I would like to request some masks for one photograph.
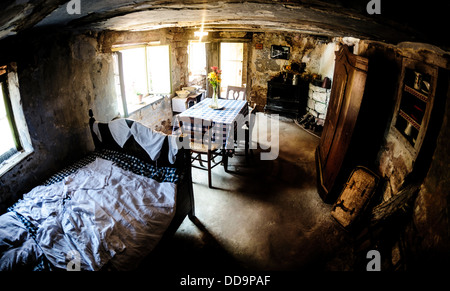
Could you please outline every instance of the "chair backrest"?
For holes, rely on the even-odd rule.
[[[212,121],[203,119],[186,116],[178,116],[178,120],[180,124],[180,129],[183,136],[187,136],[190,142],[194,142],[195,143],[208,145],[208,147],[211,147],[212,139]]]
[[[246,88],[244,87],[228,86],[227,88],[226,99],[231,99],[238,100],[240,99],[245,101],[246,99]]]

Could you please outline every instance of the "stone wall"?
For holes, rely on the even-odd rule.
[[[249,64],[248,62],[249,74],[249,84],[251,87],[249,98],[251,102],[256,102],[260,110],[266,105],[267,93],[267,82],[281,72],[283,67],[291,62],[295,62],[299,63],[304,62],[306,65],[305,71],[322,75],[323,78],[328,77],[332,80],[334,69],[334,54],[336,43],[332,40],[309,36],[291,32],[276,33],[267,32],[263,33],[253,33],[253,37],[250,45]],[[270,59],[270,50],[272,45],[281,45],[290,47],[290,60]],[[262,45],[262,50],[256,47]]]
[[[311,83],[310,82],[309,89],[307,107],[307,112],[314,116],[317,125],[323,126],[325,120],[328,107],[329,100],[331,92],[331,89],[328,89],[316,86]]]
[[[62,33],[43,31],[43,33],[11,38],[3,41],[0,45],[0,59],[1,63],[17,62],[19,85],[23,109],[29,131],[34,152],[0,178],[0,213],[33,187],[47,179],[51,174],[84,155],[93,148],[88,122],[88,109],[92,108],[96,117],[103,120],[111,120],[117,113],[117,106],[113,81],[113,62],[110,54],[101,52],[97,34],[78,34]]]
[[[370,96],[374,101],[378,98],[382,98],[385,107],[372,108],[380,113],[380,117],[373,122],[385,122],[384,141],[379,150],[375,166],[381,177],[384,184],[382,190],[380,202],[388,203],[395,200],[402,187],[418,182],[421,186],[411,205],[404,205],[400,212],[404,215],[410,212],[410,217],[404,218],[404,228],[399,229],[383,242],[392,242],[392,253],[397,255],[392,257],[392,264],[402,262],[405,269],[435,269],[448,268],[450,261],[450,194],[450,158],[448,147],[450,132],[449,126],[450,108],[450,53],[426,44],[410,43],[404,43],[397,45],[390,45],[377,42],[361,41],[358,53],[369,58],[369,76],[371,67],[380,66],[381,70],[374,82],[367,85],[377,91]],[[402,57],[406,57],[435,66],[439,68],[439,90],[436,95],[427,134],[421,149],[417,156],[409,150],[404,141],[390,125],[397,96],[398,81],[394,89],[385,81],[399,77]],[[387,113],[391,114],[388,119],[382,117]],[[396,75],[389,75],[396,71]],[[391,254],[384,254],[389,258]]]
[[[129,118],[138,121],[146,126],[155,130],[170,134],[172,130],[172,121],[173,117],[170,97],[166,96],[161,99],[134,112],[130,114]]]

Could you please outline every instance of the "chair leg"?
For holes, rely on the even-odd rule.
[[[204,167],[202,160],[201,154],[197,154],[197,158],[201,167]]]
[[[248,159],[249,147],[249,131],[247,128],[245,131],[245,155],[246,159]]]
[[[207,159],[208,167],[208,182],[209,188],[212,188],[211,173],[211,158],[212,154],[210,150],[208,150],[208,155],[207,153],[208,157]]]
[[[224,148],[222,151],[222,161],[224,168],[225,172],[229,173],[228,168],[228,155],[226,150]]]

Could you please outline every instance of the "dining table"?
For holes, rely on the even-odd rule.
[[[245,124],[248,118],[248,104],[246,100],[218,99],[218,108],[212,108],[211,104],[212,98],[206,98],[174,117],[173,131],[176,135],[182,133],[179,123],[179,117],[188,117],[192,118],[197,122],[182,125],[186,131],[197,132],[202,136],[205,132],[206,128],[205,124],[210,125],[212,136],[212,142],[218,143],[222,145],[223,161],[225,169],[227,172],[228,158],[233,156],[235,151],[235,143],[246,137],[241,129]]]

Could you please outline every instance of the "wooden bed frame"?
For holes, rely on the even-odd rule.
[[[160,156],[156,161],[152,160],[145,150],[136,142],[133,136],[129,138],[122,148],[116,143],[109,130],[108,123],[98,123],[100,134],[101,132],[102,142],[93,131],[93,127],[95,120],[92,109],[89,109],[89,124],[96,151],[97,150],[107,149],[129,154],[141,160],[160,167],[168,166],[183,170],[181,172],[180,179],[177,184],[176,209],[175,215],[171,223],[165,232],[161,241],[165,240],[173,235],[187,216],[192,220],[195,220],[195,214],[190,155],[190,149],[186,149],[182,148],[178,150],[175,163],[171,165],[168,159],[168,152],[169,148],[168,139],[166,138],[163,145]],[[126,118],[127,125],[131,128],[134,121]]]

